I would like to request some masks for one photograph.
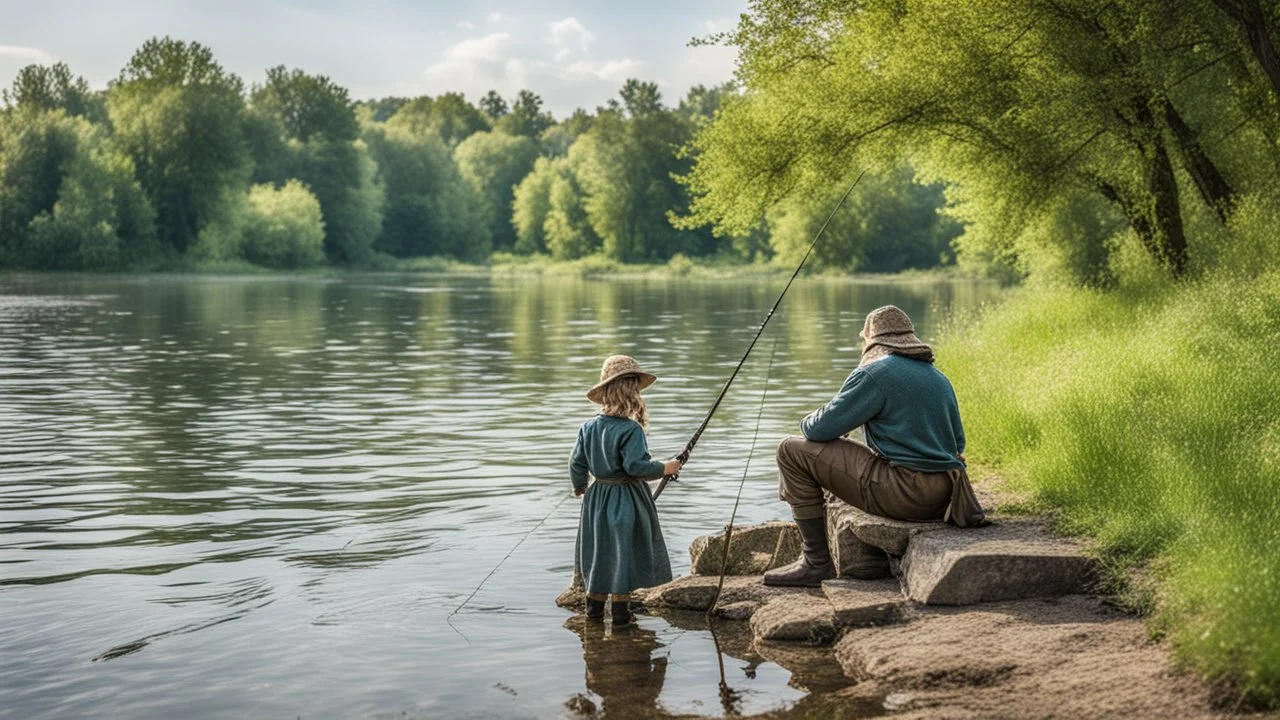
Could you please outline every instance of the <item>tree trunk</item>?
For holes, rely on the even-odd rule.
[[[1235,198],[1232,189],[1217,167],[1205,152],[1192,129],[1188,126],[1171,102],[1167,98],[1163,103],[1165,120],[1176,142],[1186,169],[1192,178],[1206,204],[1215,212],[1221,221],[1225,223],[1234,205]]]
[[[1280,98],[1280,60],[1267,27],[1266,17],[1257,0],[1214,0],[1215,4],[1242,28],[1255,58],[1270,81],[1274,93]]]
[[[1118,205],[1143,246],[1178,279],[1185,273],[1187,258],[1186,238],[1180,214],[1180,207],[1176,177],[1163,142],[1158,139],[1151,151],[1152,162],[1147,170],[1146,194],[1139,202],[1128,196],[1113,184],[1100,179],[1094,181],[1104,197]]]

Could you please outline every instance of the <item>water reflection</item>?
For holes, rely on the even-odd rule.
[[[586,690],[598,698],[598,703],[585,694],[577,694],[565,704],[575,717],[597,718],[641,715],[651,709],[656,713],[661,711],[658,701],[667,672],[668,657],[656,653],[666,647],[655,632],[636,626],[613,627],[599,621],[589,621],[580,614],[569,619],[564,626],[578,636],[582,644]]]
[[[577,426],[594,411],[583,397],[605,355],[625,351],[656,369],[662,380],[649,391],[655,452],[675,453],[693,430],[780,288],[780,282],[510,280],[372,275],[337,279],[77,276],[0,276],[0,612],[7,632],[0,658],[0,718],[103,717],[238,716],[372,715],[393,708],[436,716],[540,717],[563,711],[566,697],[582,687],[583,644],[562,630],[563,614],[550,603],[570,576],[577,503],[565,503],[455,619],[474,645],[454,636],[443,619],[520,538],[569,491],[563,464]],[[979,304],[992,288],[975,283],[866,284],[812,281],[795,286],[763,342],[780,339],[760,443],[792,431],[802,413],[828,398],[855,362],[861,314],[888,301],[909,310],[926,339],[949,307]],[[755,422],[765,361],[755,355],[709,428],[681,479],[659,501],[676,572],[686,568],[688,541],[725,524]],[[684,669],[668,670],[658,702],[674,713],[722,714],[711,635],[651,618],[641,623]],[[726,674],[745,714],[796,702],[816,685],[757,657],[729,642]],[[739,521],[756,522],[784,516],[765,452],[749,474]]]

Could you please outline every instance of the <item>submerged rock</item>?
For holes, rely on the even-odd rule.
[[[801,548],[799,532],[794,523],[779,521],[733,528],[730,542],[727,575],[758,575],[770,569],[791,563],[799,558]],[[695,575],[719,575],[724,554],[726,532],[696,538],[690,546],[691,567],[690,572]]]
[[[693,575],[682,577],[660,586],[637,591],[634,595],[635,599],[642,600],[649,608],[664,607],[685,610],[706,611],[710,606],[715,594],[718,578],[714,576],[701,576]],[[797,595],[811,599],[824,597],[819,589],[769,587],[764,585],[761,576],[727,576],[717,607],[722,608],[734,607],[732,612],[744,620],[748,604],[758,607],[778,597],[790,595]]]
[[[831,605],[825,599],[819,600],[803,594],[790,594],[772,600],[756,611],[751,617],[750,626],[756,639],[768,641],[800,642],[812,644],[827,644],[835,638],[837,631]]]
[[[922,533],[912,537],[901,567],[903,582],[910,600],[931,605],[962,605],[1037,597],[1053,597],[1088,591],[1096,575],[1096,561],[1085,556],[1077,544],[1051,535],[1043,526],[1030,521],[1004,521],[996,525],[970,529],[949,528]]]

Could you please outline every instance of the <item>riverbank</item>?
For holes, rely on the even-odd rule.
[[[286,270],[267,268],[241,260],[206,262],[180,260],[145,264],[125,271],[138,274],[265,275],[340,276],[354,272],[409,273],[520,278],[535,277],[601,279],[634,279],[683,278],[700,280],[787,279],[795,268],[768,262],[749,263],[725,258],[691,258],[678,254],[666,263],[624,263],[601,256],[591,256],[574,260],[555,260],[545,255],[516,255],[508,253],[496,253],[484,262],[467,262],[445,257],[396,258],[380,254],[366,262],[350,267],[324,265]],[[977,280],[982,278],[952,266],[890,273],[806,272],[806,277],[840,281],[881,282],[932,282],[942,280]],[[114,275],[120,271],[103,271]]]
[[[1219,276],[1177,285],[1159,284],[1103,292],[1080,289],[1021,289],[985,312],[943,329],[938,363],[954,383],[963,409],[971,462],[998,468],[1029,509],[1050,515],[1059,531],[1091,538],[1108,568],[1113,592],[1146,617],[1152,634],[1168,639],[1178,660],[1215,684],[1234,706],[1275,707],[1280,699],[1280,502],[1280,376],[1274,349],[1280,341],[1280,272],[1254,277]]]

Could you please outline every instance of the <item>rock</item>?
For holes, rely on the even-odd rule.
[[[801,550],[799,533],[795,523],[777,521],[734,528],[731,539],[727,575],[758,575],[771,568],[789,564],[799,558]],[[695,575],[719,575],[724,551],[725,532],[696,538],[690,546],[691,567],[690,572]]]
[[[910,539],[920,533],[952,527],[944,523],[919,523],[895,520],[867,513],[835,498],[828,498],[828,524],[833,552],[839,552],[846,542],[855,548],[851,541],[856,540],[880,549],[893,556],[905,555]]]
[[[823,581],[822,589],[832,607],[835,625],[842,627],[863,627],[892,624],[901,621],[903,608],[906,602],[900,585],[896,579],[868,581],[843,579]]]
[[[713,576],[701,576],[694,575],[682,577],[660,586],[637,591],[633,597],[644,602],[649,608],[664,607],[685,610],[706,611],[710,605],[714,596],[718,578]],[[761,576],[726,576],[718,607],[723,608],[745,602],[759,606],[780,596],[795,595],[809,598],[822,597],[821,591],[816,589],[770,587],[763,585]],[[733,611],[739,613],[744,611],[739,607]]]
[[[748,620],[761,605],[761,603],[747,600],[725,604],[718,604],[713,614],[717,617],[728,620]]]
[[[1027,521],[1005,521],[980,528],[950,528],[917,534],[911,540],[902,562],[902,577],[909,599],[933,605],[962,605],[1036,597],[1052,597],[1083,592],[1092,584],[1097,572],[1096,562],[1084,555],[1076,543],[1052,536],[1043,526]]]
[[[563,608],[580,611],[585,609],[585,589],[583,580],[580,574],[575,570],[570,586],[560,593],[555,600],[556,605]]]
[[[794,594],[772,600],[756,611],[751,618],[750,627],[757,640],[827,644],[835,638],[836,632],[831,605],[824,600],[817,601],[812,597],[798,594]]]

